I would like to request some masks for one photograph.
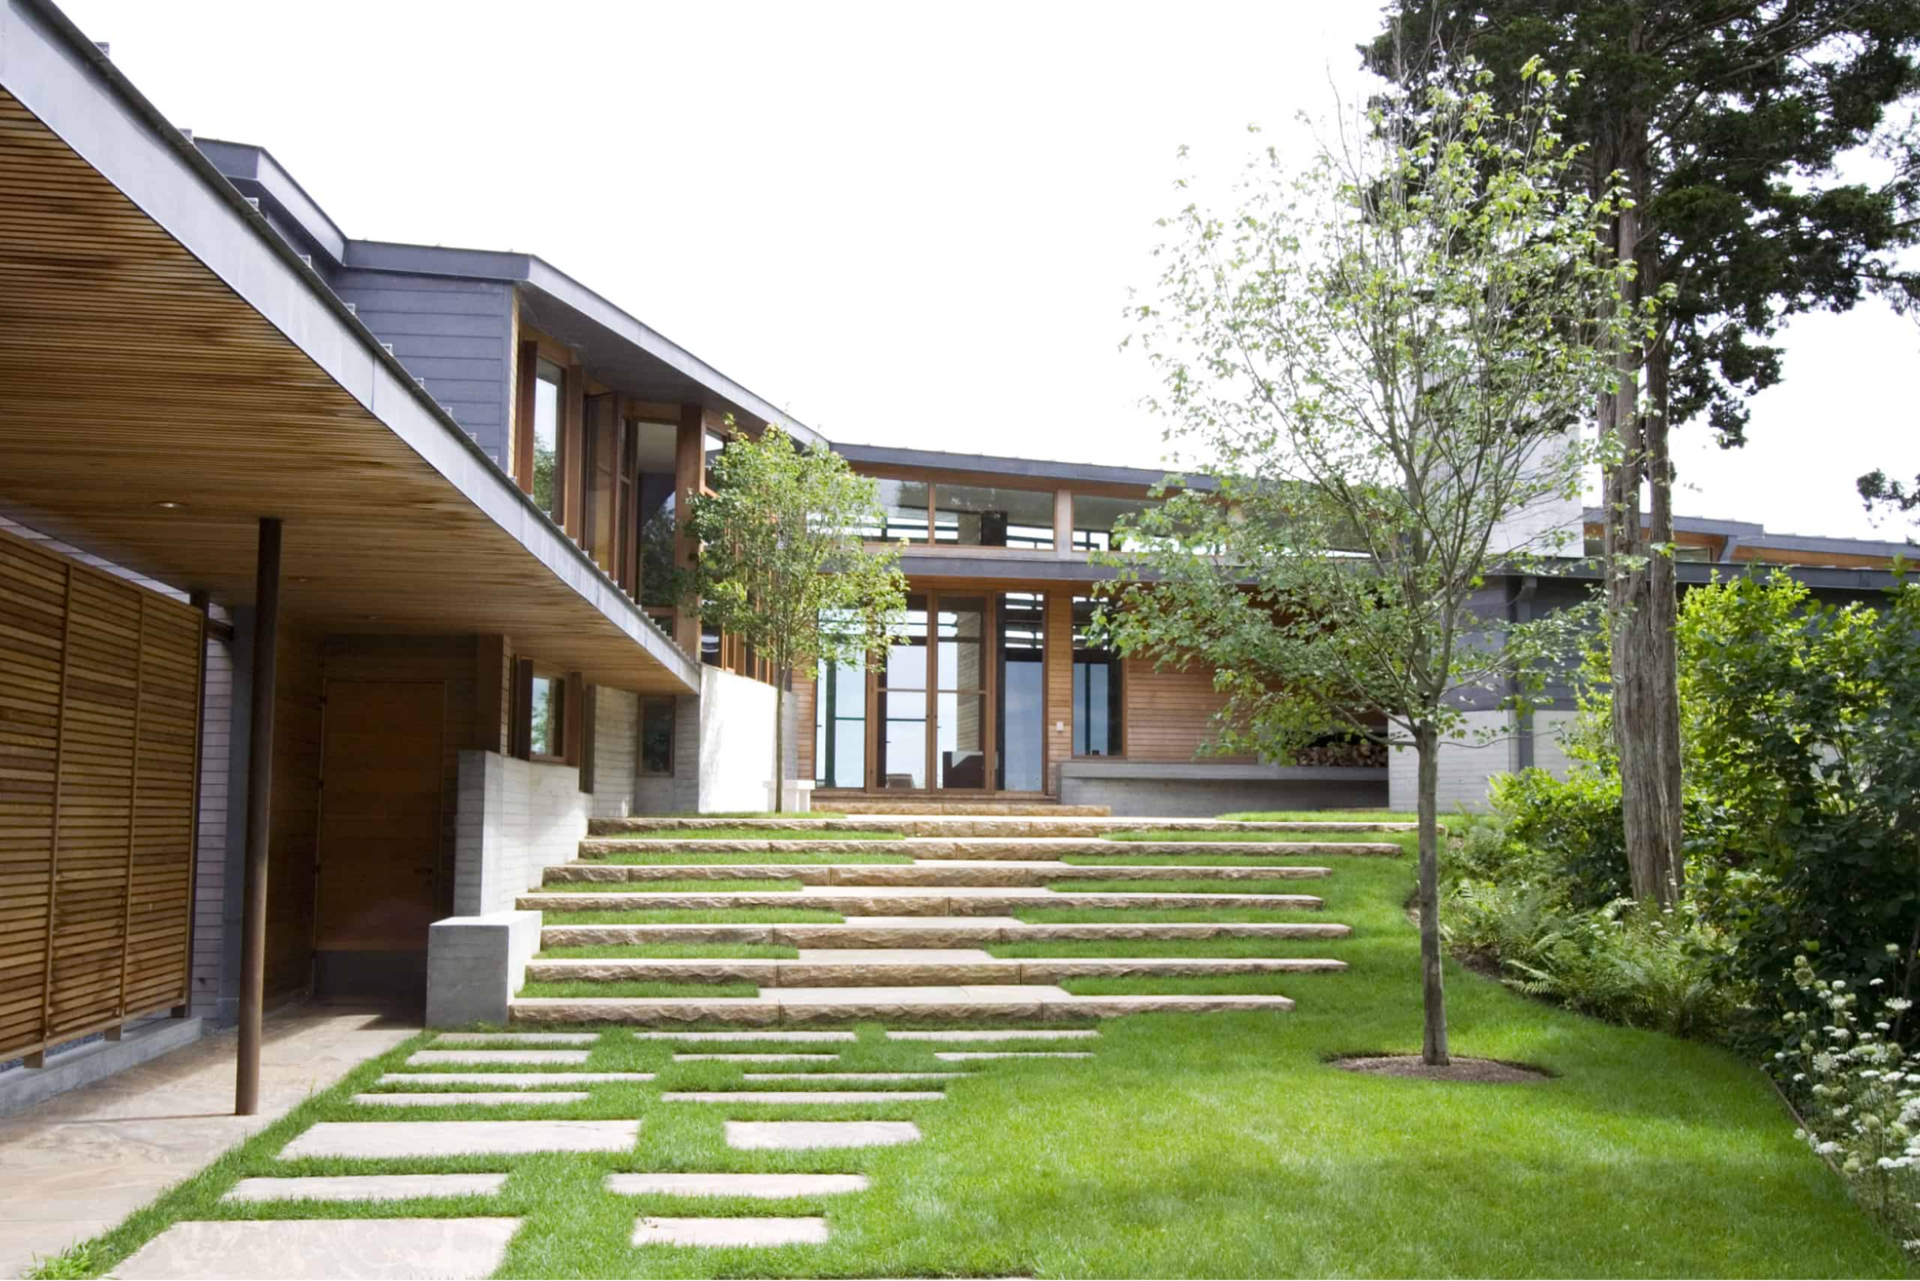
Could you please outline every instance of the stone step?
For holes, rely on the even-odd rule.
[[[160,1281],[213,1278],[487,1278],[498,1269],[521,1220],[508,1217],[438,1218],[358,1218],[183,1220],[171,1224],[116,1267],[114,1275]]]
[[[908,837],[897,841],[849,840],[682,840],[617,837],[591,838],[578,843],[580,858],[589,862],[625,853],[674,854],[696,864],[702,855],[729,853],[885,854],[923,860],[1003,860],[1058,859],[1068,856],[1149,856],[1201,861],[1210,856],[1337,857],[1345,856],[1398,857],[1403,851],[1397,843],[1358,841],[1235,841],[1231,842],[1117,841],[1096,837]],[[804,865],[781,864],[782,875]],[[871,868],[900,865],[868,864]]]
[[[1082,1060],[1094,1058],[1094,1053],[1081,1051],[944,1051],[935,1053],[935,1059],[946,1062],[957,1062],[1014,1059],[1053,1059]]]
[[[655,1079],[655,1073],[570,1071],[566,1072],[508,1072],[435,1072],[385,1073],[377,1080],[379,1085],[441,1085],[486,1086],[498,1089],[539,1089],[544,1087],[616,1082],[647,1082]]]
[[[518,1155],[540,1152],[631,1152],[638,1141],[639,1120],[442,1121],[319,1122],[294,1138],[278,1153],[281,1160],[312,1158],[387,1159],[499,1154]]]
[[[1068,978],[1151,976],[1199,976],[1296,972],[1327,972],[1347,969],[1345,961],[1313,958],[1047,958],[928,961],[914,959],[913,949],[902,949],[897,960],[872,959],[846,962],[720,958],[704,959],[574,959],[534,960],[526,970],[530,982],[603,982],[650,981],[700,983],[747,982],[767,987],[963,986],[1055,984]]]
[[[772,819],[664,818],[590,819],[589,836],[598,837],[665,831],[735,830],[880,831],[931,837],[1095,837],[1118,831],[1153,830],[1281,832],[1406,832],[1416,830],[1413,822],[1330,820],[1233,822],[1215,819],[1130,817],[934,816],[896,814],[889,816],[852,816],[836,820],[804,817]]]
[[[1334,939],[1349,937],[1352,928],[1344,924],[1311,922],[1239,923],[1104,923],[1100,924],[1024,923],[1010,917],[867,916],[841,924],[748,924],[546,925],[541,932],[543,948],[701,943],[782,945],[808,949],[956,948],[1006,942],[1131,939],[1186,940],[1227,938]]]
[[[1249,893],[1066,892],[1037,888],[952,887],[948,888],[803,886],[798,891],[771,891],[659,893],[629,892],[529,893],[516,899],[519,909],[559,913],[592,911],[671,910],[725,910],[737,908],[827,909],[849,916],[939,916],[1006,915],[1029,908],[1317,910],[1325,904],[1314,896]]]
[[[754,998],[520,998],[509,1003],[509,1020],[513,1025],[618,1023],[651,1026],[693,1023],[771,1026],[880,1020],[887,1021],[1050,1022],[1123,1017],[1140,1013],[1199,1013],[1258,1010],[1285,1011],[1293,1008],[1290,998],[1276,995],[1228,996],[1183,995],[1077,996],[1043,984],[860,988],[767,988]]]
[[[1102,805],[1071,805],[1053,801],[1001,801],[907,798],[836,799],[824,798],[832,801],[821,808],[851,816],[958,816],[1056,818],[1105,818],[1111,815],[1111,807]]]
[[[242,1179],[220,1198],[222,1202],[268,1202],[286,1200],[351,1201],[382,1201],[498,1194],[509,1176],[504,1173],[482,1173],[474,1174],[416,1174],[283,1177],[254,1177]]]
[[[1200,878],[1229,881],[1318,879],[1330,875],[1330,868],[1307,866],[1112,865],[1091,866],[1052,861],[978,860],[931,860],[909,864],[656,864],[630,865],[578,862],[546,868],[545,884],[605,884],[612,888],[627,884],[666,880],[709,880],[719,882],[750,879],[797,880],[804,886],[946,888],[1040,888],[1056,881],[1095,880],[1156,881]]]
[[[398,1092],[357,1094],[352,1097],[353,1104],[365,1106],[411,1107],[416,1106],[443,1107],[473,1105],[500,1106],[551,1106],[584,1102],[592,1097],[587,1091],[529,1091],[519,1090],[504,1092],[479,1092],[475,1091],[411,1093]]]

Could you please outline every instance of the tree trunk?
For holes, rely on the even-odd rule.
[[[1622,813],[1631,892],[1638,901],[1671,905],[1677,886],[1681,836],[1679,723],[1674,628],[1677,615],[1677,593],[1672,555],[1671,467],[1665,410],[1669,353],[1663,342],[1647,350],[1629,346],[1618,353],[1620,387],[1601,403],[1601,430],[1619,440],[1619,459],[1604,476],[1612,722],[1622,784]],[[1654,261],[1640,240],[1637,208],[1628,207],[1617,214],[1615,252],[1640,264],[1636,290],[1649,284]],[[1644,361],[1652,413],[1641,413],[1637,381]],[[1643,528],[1640,501],[1643,481],[1651,486],[1651,511]],[[1623,147],[1623,169],[1641,153]],[[1639,190],[1629,172],[1628,191]]]
[[[1431,1066],[1444,1066],[1450,1063],[1444,994],[1438,896],[1437,757],[1439,746],[1437,731],[1428,723],[1415,728],[1417,762],[1418,884],[1423,1000],[1423,1062]]]
[[[773,793],[773,810],[776,814],[784,812],[784,729],[785,711],[783,690],[780,681],[780,672],[776,668],[773,688],[776,701],[775,729],[776,733]]]

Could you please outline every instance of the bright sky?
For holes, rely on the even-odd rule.
[[[67,12],[174,122],[201,135],[266,145],[350,236],[535,252],[833,440],[1147,466],[1161,460],[1160,426],[1137,403],[1149,384],[1137,356],[1120,351],[1127,289],[1150,284],[1154,218],[1177,209],[1175,147],[1189,143],[1197,172],[1231,178],[1250,151],[1249,121],[1305,154],[1296,113],[1325,114],[1360,82],[1353,47],[1376,29],[1376,0],[1230,4],[684,4],[526,0],[332,0],[325,6],[219,0],[64,0]],[[1759,520],[1780,532],[1903,537],[1900,523],[1873,528],[1853,492],[1854,477],[1876,465],[1910,478],[1920,469],[1920,328],[1874,304],[1842,317],[1804,317],[1788,330],[1787,381],[1755,400],[1750,446],[1723,454],[1694,426],[1678,450],[1682,513]]]

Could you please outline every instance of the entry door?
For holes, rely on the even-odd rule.
[[[329,681],[326,690],[315,922],[315,952],[425,952],[429,924],[440,915],[436,880],[440,858],[443,752],[446,690],[444,682]]]

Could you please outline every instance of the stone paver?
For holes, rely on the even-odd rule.
[[[0,1120],[0,1277],[17,1277],[42,1259],[107,1229],[316,1093],[368,1058],[386,1052],[419,1030],[419,1013],[312,1001],[269,1013],[265,1023],[259,1115],[233,1115],[235,1037],[219,1032],[137,1067],[57,1096]]]
[[[938,1060],[952,1062],[979,1060],[1044,1058],[1049,1059],[1092,1059],[1094,1054],[1087,1052],[1039,1051],[1002,1051],[998,1052],[941,1052],[934,1055]]]
[[[435,1048],[454,1048],[483,1045],[499,1045],[514,1046],[547,1044],[590,1045],[599,1039],[599,1033],[574,1033],[558,1032],[536,1033],[470,1033],[446,1032],[438,1035],[432,1043]]]
[[[739,1031],[636,1031],[631,1034],[637,1039],[701,1042],[708,1041],[719,1042],[736,1041],[782,1043],[828,1042],[851,1042],[857,1040],[857,1034],[849,1031],[767,1031],[761,1032]]]
[[[979,1042],[983,1041],[1095,1039],[1101,1034],[1096,1029],[1027,1030],[1007,1029],[1003,1030],[981,1030],[887,1031],[884,1036],[891,1041],[946,1042]]]
[[[509,1176],[503,1173],[472,1174],[418,1174],[291,1177],[258,1177],[242,1179],[220,1199],[225,1202],[264,1202],[298,1199],[329,1201],[386,1201],[428,1197],[443,1197],[498,1194]]]
[[[113,1275],[150,1281],[201,1281],[205,1278],[255,1278],[261,1281],[381,1278],[486,1278],[498,1267],[520,1220],[509,1218],[455,1218],[451,1219],[326,1219],[283,1221],[265,1220],[174,1223],[124,1262]]]
[[[965,1072],[808,1072],[786,1073],[742,1073],[742,1081],[822,1081],[869,1082],[941,1080],[962,1078],[972,1074]]]
[[[838,1060],[838,1054],[771,1053],[677,1053],[673,1055],[673,1062],[700,1062],[705,1061],[728,1062],[833,1062]]]
[[[664,1092],[660,1098],[669,1102],[729,1103],[817,1105],[886,1103],[909,1101],[937,1101],[945,1098],[944,1093],[937,1091],[744,1091]]]
[[[699,1247],[766,1247],[795,1244],[823,1244],[830,1238],[826,1219],[809,1217],[789,1218],[666,1218],[644,1217],[637,1222],[632,1238],[633,1245],[673,1245]]]
[[[415,1053],[406,1060],[408,1066],[432,1066],[446,1064],[484,1064],[579,1065],[587,1062],[590,1051],[580,1050],[475,1049],[471,1050],[423,1050]]]
[[[647,1082],[655,1079],[656,1074],[639,1072],[554,1072],[548,1073],[442,1072],[384,1073],[377,1083],[384,1085],[460,1084],[520,1088],[607,1082]]]
[[[995,958],[983,948],[799,948],[797,962],[804,964],[956,964],[992,962]]]
[[[946,1004],[979,1004],[999,1002],[1071,1000],[1065,989],[1051,985],[984,984],[967,986],[845,987],[763,987],[762,998],[786,1005],[835,1005],[847,1003],[909,1005]]]
[[[762,1122],[729,1121],[724,1125],[728,1147],[744,1150],[804,1150],[888,1146],[917,1142],[923,1136],[913,1122],[881,1121],[784,1121]]]
[[[547,1106],[588,1101],[592,1096],[586,1092],[564,1091],[523,1091],[501,1092],[464,1091],[460,1092],[404,1092],[355,1094],[352,1101],[358,1105],[403,1107],[410,1106],[438,1106],[445,1107],[471,1105]]]
[[[666,1195],[708,1197],[749,1197],[759,1199],[783,1199],[805,1196],[842,1194],[864,1191],[870,1186],[867,1176],[855,1174],[700,1173],[618,1173],[607,1176],[605,1187],[615,1195]]]
[[[616,1152],[632,1150],[637,1141],[640,1122],[636,1120],[524,1120],[516,1121],[410,1121],[320,1122],[294,1139],[279,1153],[282,1160],[316,1157],[383,1159],[483,1154],[516,1155],[537,1152]]]

